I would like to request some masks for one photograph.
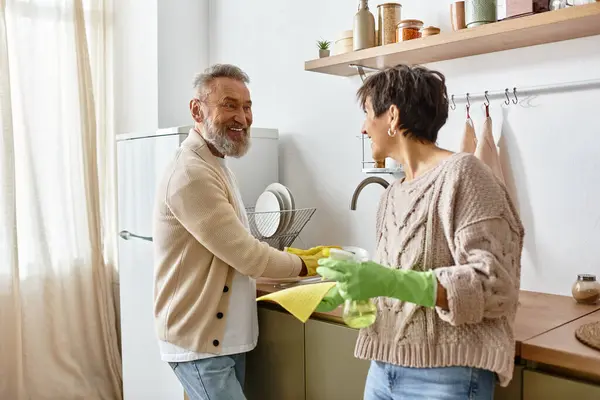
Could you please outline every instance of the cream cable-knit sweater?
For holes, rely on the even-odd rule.
[[[487,167],[471,154],[459,153],[453,155],[425,174],[409,182],[397,181],[388,188],[382,198],[377,215],[377,243],[376,262],[396,268],[427,270],[433,269],[441,285],[447,289],[449,310],[422,307],[388,298],[377,298],[378,314],[376,323],[360,332],[355,351],[357,358],[380,361],[408,367],[422,367],[469,366],[497,372],[501,386],[506,386],[512,378],[515,347],[513,327],[517,307],[520,284],[520,262],[524,232],[521,222],[505,188]]]

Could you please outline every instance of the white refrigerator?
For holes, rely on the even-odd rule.
[[[161,361],[153,321],[153,251],[151,239],[153,210],[156,184],[181,143],[187,136],[190,127],[178,127],[162,130],[149,134],[123,134],[117,136],[118,222],[120,236],[118,249],[119,265],[119,284],[122,358],[123,363],[124,400],[172,400],[185,398],[182,387],[167,363]],[[252,207],[260,194],[270,183],[278,182],[278,131],[274,129],[251,128],[251,146],[248,154],[239,159],[231,159],[228,164],[236,176],[246,208]]]

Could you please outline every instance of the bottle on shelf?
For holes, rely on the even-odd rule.
[[[373,15],[370,11],[368,5],[368,0],[360,0],[358,10],[354,17],[353,32],[353,50],[358,50],[375,47],[376,43],[376,39],[375,20]]]

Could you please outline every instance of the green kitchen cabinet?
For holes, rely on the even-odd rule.
[[[523,400],[596,400],[600,399],[600,386],[575,380],[559,377],[544,373],[528,370],[523,371]]]
[[[305,325],[306,400],[362,400],[364,388],[370,362],[354,358],[353,353],[358,331],[342,325],[310,319]]]
[[[305,400],[305,382],[304,375],[305,369],[304,356],[304,325],[290,314],[261,306],[258,310],[259,326],[259,337],[258,346],[251,352],[247,356],[245,387],[245,394],[249,400]]]
[[[494,400],[522,400],[522,387],[523,365],[515,365],[513,374],[513,378],[510,383],[507,387],[500,387],[498,384],[495,391]]]
[[[342,324],[312,319],[303,324],[288,313],[267,305],[259,305],[258,311],[259,325],[259,344],[247,357],[245,388],[246,396],[250,400],[362,400],[369,365],[368,361],[356,359],[353,355],[355,345],[359,332]],[[513,379],[507,388],[496,387],[495,400],[517,400],[552,399],[561,397],[542,397],[548,392],[537,383],[523,389],[524,375],[523,367],[516,364]],[[561,385],[569,390],[581,390],[589,385],[560,378]],[[600,397],[579,396],[578,400]],[[561,388],[547,393],[561,393]],[[530,380],[545,380],[536,376]],[[592,389],[600,390],[592,385]],[[567,381],[566,387],[562,381]]]

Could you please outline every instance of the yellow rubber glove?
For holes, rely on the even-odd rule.
[[[340,249],[342,248],[338,246],[318,246],[305,250],[289,247],[284,250],[290,253],[299,256],[303,261],[308,271],[308,276],[316,275],[316,270],[318,267],[318,261],[323,258],[328,258],[330,254],[329,252],[331,248]]]

